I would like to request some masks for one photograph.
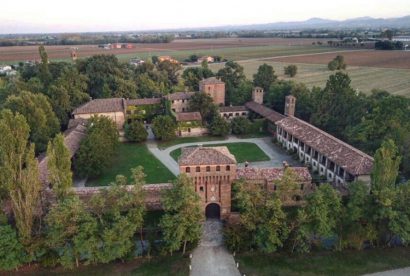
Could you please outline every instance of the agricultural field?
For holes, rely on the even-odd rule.
[[[410,96],[410,69],[379,68],[375,67],[349,66],[349,62],[348,65],[347,72],[352,80],[352,87],[365,93],[369,93],[374,89],[383,89],[395,95]],[[289,80],[291,79],[297,82],[301,82],[305,84],[310,88],[315,86],[320,87],[324,87],[329,76],[330,75],[335,73],[327,69],[327,64],[314,64],[298,63],[278,62],[277,59],[271,59],[269,60],[263,59],[261,60],[244,60],[239,62],[244,68],[246,76],[250,79],[252,79],[258,68],[261,64],[266,63],[273,66],[276,74],[281,79]],[[290,64],[296,64],[298,67],[298,72],[295,78],[290,78],[284,75],[283,67]],[[215,71],[216,71],[224,65],[218,64],[214,64],[209,67]],[[334,58],[336,54],[332,54],[330,59]],[[314,57],[318,58],[323,55],[315,55]]]
[[[318,41],[315,39],[292,39],[270,38],[231,38],[227,39],[208,39],[176,40],[170,43],[157,43],[135,44],[133,49],[115,49],[107,50],[100,48],[96,45],[75,45],[45,46],[50,60],[70,60],[70,53],[75,50],[79,58],[83,58],[97,54],[116,54],[120,60],[126,61],[131,58],[135,57],[146,58],[153,55],[170,55],[178,59],[182,60],[186,58],[191,54],[206,55],[220,55],[229,59],[233,59],[263,57],[267,57],[290,54],[332,51],[332,48],[312,46],[312,42]],[[13,46],[11,47],[0,47],[0,63],[10,63],[28,60],[39,60],[38,46]]]

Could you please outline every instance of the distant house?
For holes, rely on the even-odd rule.
[[[158,59],[159,62],[168,61],[172,63],[178,64],[180,62],[175,59],[169,56],[159,56]]]
[[[134,66],[137,67],[145,63],[145,61],[141,59],[137,58],[134,58],[129,60],[129,64]]]
[[[209,63],[213,63],[215,61],[214,57],[210,56],[205,56],[198,58],[197,62],[200,63],[204,62],[202,61],[207,61]]]
[[[0,66],[0,75],[4,75],[9,76],[16,75],[17,71],[14,70],[11,66],[7,65],[3,66]]]
[[[202,124],[202,118],[199,112],[185,112],[181,113],[176,113],[177,129],[177,135],[180,136],[184,137],[189,136],[200,136],[208,133],[207,128],[205,128]]]

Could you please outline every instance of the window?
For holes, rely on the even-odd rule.
[[[200,167],[198,165],[196,168],[196,172],[200,172]]]
[[[216,166],[216,171],[220,171],[220,166]]]
[[[230,166],[228,164],[226,167],[226,171],[230,171]]]
[[[210,172],[210,166],[207,166],[206,168],[206,172]]]
[[[185,112],[185,108],[182,108],[182,112]]]
[[[200,186],[200,191],[203,192],[204,191],[204,187],[202,186]]]
[[[304,188],[304,184],[301,184],[300,186],[300,190],[303,190]]]
[[[174,102],[176,101],[172,100],[172,104],[176,103]]]
[[[239,116],[240,114],[239,113],[235,113],[235,116]]]
[[[191,128],[188,128],[188,132],[190,133],[191,132]]]
[[[246,112],[242,112],[242,116],[246,116]]]
[[[190,167],[186,167],[186,173],[190,173]]]

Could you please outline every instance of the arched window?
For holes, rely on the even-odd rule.
[[[210,166],[207,166],[206,168],[206,172],[210,172]]]
[[[186,167],[186,173],[190,173],[190,167]]]
[[[220,165],[216,166],[216,171],[220,171],[220,166],[218,166]]]
[[[230,171],[230,166],[228,164],[226,167],[226,171]]]
[[[200,172],[200,167],[198,165],[196,168],[196,172]]]

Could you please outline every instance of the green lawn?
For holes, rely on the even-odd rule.
[[[130,177],[131,173],[130,170],[139,165],[143,166],[146,177],[146,183],[150,184],[167,182],[174,179],[175,177],[163,164],[150,153],[145,144],[141,144],[121,143],[118,148],[116,156],[112,161],[112,166],[109,167],[101,177],[87,180],[86,186],[104,186],[115,180],[116,175],[121,174]]]
[[[159,141],[158,143],[158,147],[161,149],[165,149],[172,146],[185,143],[193,143],[198,142],[198,143],[202,142],[213,141],[222,141],[226,139],[221,137],[207,136],[201,136],[199,137],[184,137],[178,138],[168,141]]]
[[[246,161],[250,162],[263,161],[269,161],[270,159],[256,144],[247,142],[240,142],[236,143],[225,143],[220,144],[204,145],[205,147],[220,146],[227,146],[230,152],[235,156],[238,163],[242,163]],[[181,154],[181,148],[175,150],[170,153],[171,157],[175,160],[177,160]]]
[[[279,275],[293,276],[300,275],[309,276],[322,275],[349,276],[394,269],[403,267],[410,266],[410,248],[394,248],[392,249],[376,249],[360,251],[328,252],[313,253],[300,256],[279,254],[256,254],[254,253],[240,254],[236,256],[236,261],[239,261],[241,273],[248,275],[270,275],[268,276]]]
[[[372,89],[383,89],[394,95],[401,95],[410,97],[410,70],[406,69],[381,68],[367,67],[348,66],[346,70],[352,80],[351,84],[353,88],[366,93],[370,93]],[[327,65],[319,64],[305,64],[295,63],[298,67],[298,73],[292,80],[306,84],[310,89],[314,86],[320,87],[324,87],[329,76],[330,75],[336,73],[328,70]],[[247,77],[251,80],[253,75],[261,64],[266,63],[273,66],[276,75],[281,79],[289,80],[292,79],[284,75],[283,68],[291,63],[277,62],[273,60],[254,60],[252,61],[238,61],[244,67],[244,71]],[[210,68],[215,72],[223,66],[219,64],[209,64]]]

